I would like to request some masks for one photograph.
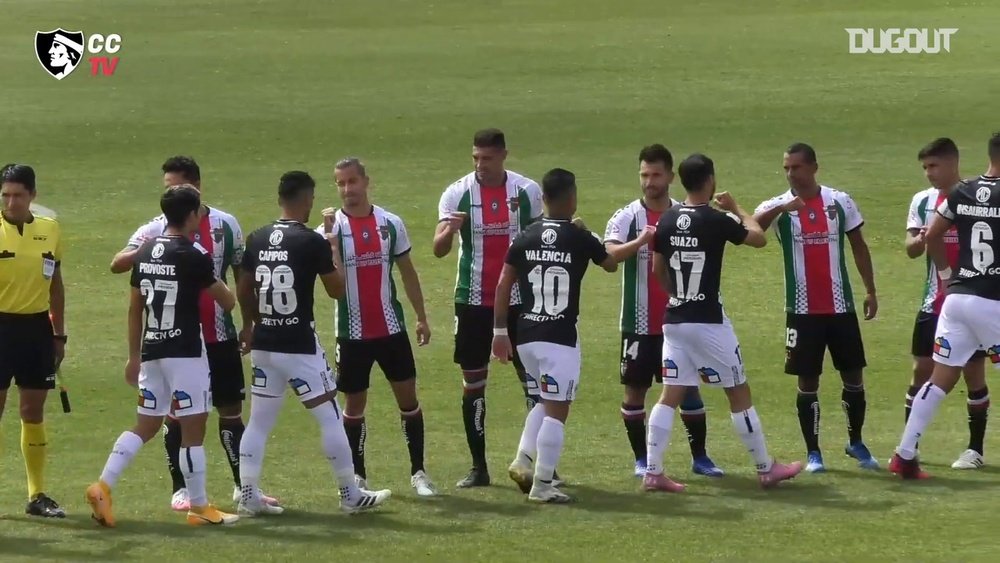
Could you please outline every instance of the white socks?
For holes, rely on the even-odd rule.
[[[555,418],[545,416],[537,435],[537,460],[535,465],[534,480],[548,483],[552,481],[554,471],[560,457],[564,439],[564,424]]]
[[[351,448],[344,428],[342,416],[339,408],[333,400],[321,404],[309,410],[315,417],[320,424],[322,449],[338,481],[341,500],[349,504],[356,504],[362,495],[354,480],[354,469]]]
[[[940,404],[946,395],[945,391],[929,382],[928,381],[917,393],[913,401],[910,416],[905,427],[900,445],[896,448],[896,453],[906,460],[912,460],[916,454],[916,445],[926,428],[933,418]]]
[[[522,463],[530,466],[534,463],[534,459],[537,455],[537,444],[540,430],[542,426],[545,417],[543,404],[539,402],[529,411],[526,417],[523,430],[521,435],[516,459]]]
[[[755,409],[752,405],[747,411],[731,413],[734,428],[753,459],[759,474],[769,472],[773,464],[773,460],[768,453],[760,421]]]
[[[259,483],[267,439],[276,422],[279,413],[285,396],[273,397],[251,395],[251,415],[239,445],[240,465],[239,471],[241,486],[241,497],[243,502],[251,502],[260,498],[259,491]]]
[[[100,478],[105,483],[111,488],[115,486],[121,474],[130,463],[143,444],[142,439],[136,434],[130,431],[126,431],[121,434],[115,443],[105,465]]]
[[[674,420],[675,409],[664,404],[658,402],[651,411],[648,419],[647,442],[647,473],[654,474],[663,474],[663,458],[669,442]]]
[[[206,488],[206,457],[203,445],[180,449],[179,461],[189,495],[192,508],[203,507],[208,504]]]

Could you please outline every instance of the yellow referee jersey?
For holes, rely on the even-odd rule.
[[[50,306],[50,288],[51,280],[62,257],[61,231],[58,222],[51,218],[34,216],[32,220],[19,227],[6,221],[0,212],[0,313],[17,314],[35,314],[48,311]]]

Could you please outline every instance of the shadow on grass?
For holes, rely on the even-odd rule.
[[[889,510],[900,503],[883,499],[873,500],[851,494],[832,484],[810,479],[810,475],[801,475],[792,480],[784,482],[772,489],[762,490],[756,477],[746,477],[730,476],[712,481],[710,485],[720,491],[720,495],[755,501],[799,506],[805,508],[812,507],[864,512],[875,512]],[[873,478],[879,474],[872,473]]]
[[[108,555],[99,555],[86,551],[73,550],[62,547],[64,540],[54,540],[35,538],[29,538],[7,537],[0,534],[0,560],[7,556],[16,556],[51,559],[69,561],[108,561]]]
[[[619,492],[582,485],[575,485],[564,490],[575,498],[575,502],[567,506],[573,509],[607,513],[663,515],[710,519],[714,521],[741,521],[745,518],[742,513],[727,506],[718,506],[714,509],[704,501],[703,496],[689,491],[675,494],[669,493],[648,493],[632,488]]]
[[[492,487],[491,494],[496,492],[509,493],[502,498],[484,499],[472,497],[473,493],[460,492],[442,493],[438,496],[429,498],[407,497],[400,496],[398,502],[419,506],[421,510],[432,511],[437,515],[445,517],[454,517],[473,514],[492,514],[511,517],[521,517],[530,511],[530,507],[525,500],[526,496],[512,486],[508,488]]]

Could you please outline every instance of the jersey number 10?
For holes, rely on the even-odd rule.
[[[259,313],[263,315],[270,315],[276,312],[281,315],[291,315],[297,309],[297,299],[294,289],[294,272],[288,265],[277,265],[272,271],[267,265],[259,265],[255,271],[255,279],[259,288]]]
[[[528,273],[528,280],[531,285],[533,294],[533,304],[532,313],[537,314],[541,313],[544,308],[546,314],[550,316],[556,316],[562,313],[569,305],[569,294],[570,276],[568,271],[560,266],[553,266],[543,269],[542,265],[537,265]]]

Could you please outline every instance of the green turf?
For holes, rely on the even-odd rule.
[[[692,485],[684,496],[639,495],[618,410],[618,276],[589,273],[580,324],[585,353],[581,394],[570,419],[562,468],[580,502],[570,507],[530,507],[503,474],[522,426],[523,402],[511,369],[499,367],[490,381],[488,439],[495,487],[461,492],[452,487],[468,466],[450,338],[455,255],[436,261],[430,245],[442,188],[469,170],[471,133],[495,125],[508,132],[509,168],[537,177],[557,165],[579,174],[581,215],[598,231],[616,208],[638,196],[635,155],[643,143],[665,142],[678,157],[697,150],[716,158],[720,188],[731,190],[746,209],[785,189],[779,165],[783,146],[800,139],[819,149],[822,181],[852,192],[866,218],[882,306],[879,319],[862,325],[869,356],[867,441],[880,460],[887,459],[902,430],[902,399],[910,376],[909,337],[921,287],[922,261],[907,260],[901,244],[908,201],[924,185],[915,150],[936,135],[953,136],[965,152],[964,174],[979,174],[996,112],[995,34],[1000,15],[988,2],[838,1],[598,2],[594,0],[416,1],[94,1],[4,0],[0,58],[0,160],[29,162],[39,170],[40,202],[59,210],[68,242],[65,262],[70,340],[65,368],[76,410],[68,417],[49,405],[49,491],[71,514],[62,522],[29,521],[23,515],[24,485],[17,447],[16,399],[9,401],[0,456],[0,559],[287,560],[654,560],[992,560],[998,545],[992,518],[1000,477],[994,467],[961,475],[946,467],[965,446],[964,390],[956,389],[920,446],[936,480],[914,485],[860,470],[838,454],[846,437],[836,378],[823,386],[823,440],[830,474],[802,477],[774,492],[759,492],[747,455],[732,432],[721,392],[708,390],[710,453],[730,474],[718,482],[690,476],[682,429],[676,430],[667,468]],[[332,162],[351,153],[365,157],[374,179],[374,199],[407,220],[429,305],[434,341],[416,353],[427,425],[428,469],[445,494],[427,503],[408,488],[408,465],[390,392],[376,376],[369,411],[368,469],[373,483],[397,493],[385,511],[352,519],[340,515],[312,418],[290,400],[269,445],[264,483],[291,508],[282,518],[244,522],[229,530],[190,530],[166,507],[170,492],[159,442],[141,452],[115,492],[119,529],[99,530],[89,521],[82,489],[97,477],[114,438],[134,419],[134,391],[123,383],[126,279],[109,275],[106,265],[138,223],[156,215],[161,160],[174,153],[193,154],[202,164],[207,201],[235,214],[248,231],[276,214],[274,188],[281,172],[303,167],[322,179],[321,204],[336,204],[331,178]],[[782,460],[804,456],[794,406],[795,382],[781,373],[784,339],[780,259],[774,242],[762,251],[730,250],[724,289],[771,449]],[[60,83],[45,74],[34,59],[33,33],[58,27],[125,36],[117,73],[111,78],[90,77],[88,64]],[[849,55],[845,27],[958,27],[950,55]],[[209,437],[210,495],[225,505],[232,485],[214,434]],[[332,304],[323,299],[317,308],[324,341],[332,342]],[[1000,447],[991,433],[988,454]]]

